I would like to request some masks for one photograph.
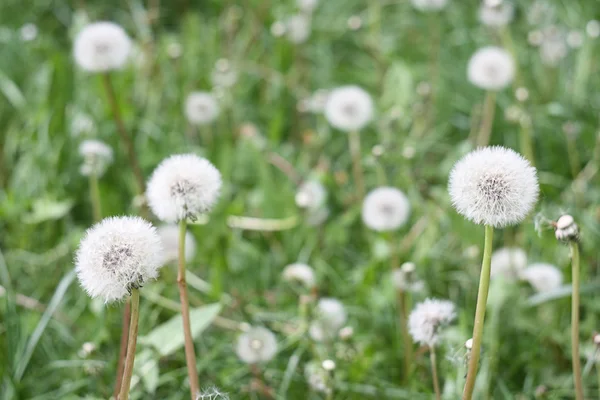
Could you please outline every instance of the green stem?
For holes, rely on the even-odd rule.
[[[495,113],[496,103],[496,93],[493,91],[487,91],[484,102],[483,109],[482,118],[477,141],[477,145],[483,147],[488,145],[490,141],[492,131],[492,127]]]
[[[598,397],[600,400],[600,361],[596,361],[595,367],[596,369],[598,383],[599,397]],[[597,354],[594,355],[597,356]]]
[[[528,159],[532,166],[535,166],[535,161],[534,156],[532,139],[531,134],[531,126],[529,122],[525,122],[520,124],[521,129],[520,130],[520,145],[521,151],[525,157]]]
[[[584,400],[584,393],[582,379],[580,358],[579,351],[579,315],[580,297],[579,293],[580,285],[580,260],[578,243],[575,241],[571,241],[572,275],[571,330],[572,354],[572,364],[576,398],[578,400]]]
[[[129,334],[126,359],[120,393],[119,394],[118,400],[128,400],[130,387],[133,371],[137,340],[138,332],[139,308],[140,295],[139,294],[139,289],[133,287],[131,294],[131,316],[129,328]]]
[[[92,207],[94,222],[99,222],[102,218],[101,205],[101,201],[99,188],[98,177],[94,172],[89,175],[89,182],[90,198]]]
[[[401,333],[403,344],[404,366],[404,374],[403,378],[405,383],[409,381],[412,370],[412,358],[413,348],[411,339],[408,331],[407,320],[407,309],[408,311],[407,303],[406,292],[402,290],[398,290],[397,298],[398,304],[398,311]]]
[[[437,370],[435,348],[436,347],[432,346],[430,348],[430,359],[432,372],[432,376],[435,395],[436,400],[441,400],[441,395]]]
[[[353,171],[356,188],[358,193],[358,198],[361,202],[365,195],[364,173],[363,172],[361,158],[361,151],[360,136],[358,131],[354,130],[349,133],[349,143],[353,166]]]
[[[491,261],[493,238],[493,227],[485,225],[485,238],[484,251],[477,300],[476,312],[473,331],[473,343],[470,356],[468,370],[463,395],[463,400],[472,400],[479,361],[482,339],[484,321],[490,281]]]
[[[194,346],[191,330],[189,311],[189,303],[186,280],[185,240],[186,232],[186,220],[184,219],[179,222],[178,263],[178,272],[177,281],[179,288],[184,338],[185,353],[190,387],[191,399],[195,400],[196,396],[199,391],[199,385]]]

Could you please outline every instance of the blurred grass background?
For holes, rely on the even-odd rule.
[[[353,340],[320,350],[337,361],[335,399],[389,398],[408,399],[430,398],[431,388],[426,355],[418,353],[415,380],[401,385],[401,352],[390,272],[389,242],[398,243],[400,261],[414,261],[428,286],[424,295],[452,299],[461,310],[439,366],[449,399],[459,397],[464,371],[464,340],[470,337],[481,257],[472,250],[482,248],[483,229],[463,220],[451,207],[445,184],[452,164],[471,147],[468,140],[485,94],[466,80],[466,62],[480,45],[499,44],[511,49],[518,62],[518,78],[513,88],[499,93],[492,142],[519,149],[519,132],[529,126],[504,117],[516,109],[530,121],[542,192],[536,212],[552,220],[569,211],[581,225],[584,284],[581,339],[586,347],[598,326],[600,212],[599,77],[600,41],[586,34],[587,21],[600,17],[599,2],[517,1],[515,21],[504,30],[495,32],[477,22],[477,1],[452,1],[442,13],[417,13],[408,1],[322,1],[314,13],[309,41],[298,45],[270,34],[270,25],[296,12],[294,1],[180,1],[161,4],[158,19],[149,18],[148,4],[138,1],[123,2],[4,0],[0,6],[0,285],[0,371],[3,399],[109,398],[112,388],[120,331],[121,306],[104,307],[91,301],[70,277],[73,250],[92,219],[86,179],[79,174],[78,144],[85,138],[97,137],[114,147],[116,160],[100,181],[104,214],[112,216],[138,212],[131,200],[135,188],[99,77],[77,70],[70,51],[75,32],[88,21],[111,20],[124,26],[137,45],[130,65],[113,76],[126,125],[135,137],[136,150],[146,177],[169,154],[193,151],[212,160],[224,175],[224,195],[208,223],[190,227],[200,248],[189,270],[213,285],[203,293],[192,287],[193,306],[221,301],[223,318],[269,326],[277,333],[283,349],[265,368],[266,380],[282,399],[318,399],[320,395],[308,392],[301,366],[312,358],[309,343],[286,343],[286,324],[297,317],[297,295],[280,279],[285,264],[303,260],[316,268],[321,295],[338,297],[346,304],[355,333]],[[539,386],[546,386],[546,399],[572,399],[569,345],[569,294],[532,298],[533,290],[523,283],[492,287],[481,373],[491,389],[480,391],[480,398],[502,399],[535,398]],[[363,161],[369,190],[384,184],[400,188],[409,196],[413,208],[409,226],[392,236],[367,231],[360,219],[360,204],[355,203],[346,134],[330,129],[322,116],[298,111],[297,103],[318,89],[330,89],[343,84],[359,84],[374,96],[378,118],[362,133]],[[254,393],[241,393],[251,374],[232,352],[237,333],[213,325],[196,341],[201,385],[215,384],[235,398],[259,398]],[[182,114],[185,97],[191,90],[212,90],[211,74],[218,59],[227,58],[238,74],[237,84],[220,94],[222,114],[207,134],[190,127]],[[152,347],[139,346],[161,375],[138,383],[131,398],[181,399],[187,397],[183,352],[160,358]],[[557,244],[551,231],[536,232],[533,219],[496,235],[495,246],[513,245],[525,248],[530,260],[554,263],[569,277],[568,248]],[[317,178],[327,187],[329,216],[323,225],[311,227],[293,201],[297,185],[269,161],[274,153],[288,161],[302,179]],[[164,267],[160,281],[147,286],[142,293],[141,336],[178,313],[171,302],[177,300],[174,268]],[[571,48],[555,68],[545,65],[527,35],[551,25],[582,34],[582,47]],[[254,232],[227,227],[228,214],[283,219],[297,216],[299,224],[282,232]],[[584,378],[588,394],[599,393],[594,370]],[[24,40],[22,26],[34,23],[39,33],[31,40]],[[530,96],[524,103],[515,100],[515,88],[526,87]],[[530,21],[535,4],[544,4],[539,22]],[[250,123],[259,133],[252,138],[239,132]],[[83,343],[92,342],[97,349],[82,357]],[[348,19],[354,16],[361,20],[360,29],[350,29]],[[213,135],[210,145],[199,139],[200,133]],[[180,44],[182,53],[175,58],[169,48]],[[370,152],[374,145],[383,145],[383,156]]]

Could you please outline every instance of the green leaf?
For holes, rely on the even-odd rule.
[[[140,337],[139,342],[142,344],[151,346],[155,348],[161,356],[167,356],[172,354],[184,345],[184,339],[182,327],[182,320],[181,313],[153,330],[146,336]],[[221,304],[216,303],[190,310],[191,331],[193,338],[197,338],[212,322],[219,313],[221,309]]]

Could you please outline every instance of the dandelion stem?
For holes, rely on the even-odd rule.
[[[436,347],[432,346],[430,348],[430,358],[432,374],[433,383],[435,395],[436,400],[440,400],[441,399],[441,395],[437,370],[437,366],[435,348]]]
[[[600,398],[600,361],[596,361],[596,365],[595,365],[597,376],[598,383],[599,397],[597,398]]]
[[[408,305],[406,291],[399,289],[397,295],[399,321],[403,344],[404,368],[404,382],[408,382],[412,371],[412,344],[407,325]]]
[[[99,188],[98,177],[94,172],[89,175],[89,182],[90,198],[92,207],[94,222],[98,222],[102,219],[101,205],[101,201]]]
[[[364,173],[363,172],[361,158],[361,149],[360,136],[358,131],[354,130],[349,133],[349,143],[353,166],[353,171],[356,188],[358,192],[358,196],[359,200],[363,199],[365,195]]]
[[[481,347],[484,321],[490,281],[491,261],[493,238],[493,227],[485,225],[485,238],[484,251],[481,271],[474,324],[473,333],[473,341],[470,356],[467,375],[463,395],[463,400],[471,400],[473,394],[477,372]]]
[[[139,293],[139,289],[133,287],[131,295],[131,317],[129,327],[129,334],[124,372],[118,400],[127,400],[129,396],[129,392],[133,371],[134,361],[136,349],[138,331],[139,309],[139,302],[140,298]]]
[[[488,145],[490,141],[493,122],[495,113],[496,101],[496,93],[493,91],[487,91],[484,102],[481,122],[477,141],[477,145],[483,147]]]
[[[116,380],[113,396],[116,399],[118,399],[118,395],[120,391],[121,387],[122,381],[125,365],[125,359],[127,355],[128,349],[128,335],[130,323],[131,315],[131,303],[127,302],[123,311],[122,316],[121,332],[120,349],[118,357],[118,362]]]
[[[531,134],[531,124],[527,121],[520,124],[521,129],[520,130],[520,147],[523,154],[530,162],[532,166],[535,166],[535,161],[534,156],[532,139]]]
[[[145,180],[138,161],[132,139],[128,133],[122,118],[119,106],[114,88],[112,84],[111,78],[109,73],[104,73],[102,76],[104,86],[117,128],[119,134],[123,145],[126,149],[130,166],[133,171],[136,183],[138,196],[144,194]]]
[[[571,248],[572,268],[572,300],[571,304],[572,308],[571,313],[571,332],[572,354],[572,364],[576,398],[578,400],[584,400],[584,393],[582,379],[580,358],[579,351],[579,310],[580,298],[579,294],[580,286],[580,262],[579,249],[577,241],[571,241],[570,244]]]
[[[179,222],[178,263],[178,272],[177,281],[179,288],[184,338],[185,352],[191,395],[191,399],[194,400],[199,390],[198,374],[196,364],[195,351],[191,332],[189,310],[189,304],[186,281],[185,252],[185,240],[187,224],[185,218]]]

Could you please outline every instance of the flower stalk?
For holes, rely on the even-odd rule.
[[[120,392],[119,395],[118,400],[128,400],[129,396],[129,390],[133,373],[133,369],[138,333],[139,309],[139,303],[140,297],[138,288],[133,288],[131,292],[131,298],[130,302],[131,306],[131,317],[129,327],[129,334],[127,348],[127,353]]]
[[[572,290],[571,313],[571,333],[572,355],[572,359],[573,377],[575,389],[575,396],[577,400],[584,400],[584,392],[582,379],[580,355],[579,352],[579,317],[580,295],[580,259],[578,242],[573,240],[570,243],[572,263]]]

